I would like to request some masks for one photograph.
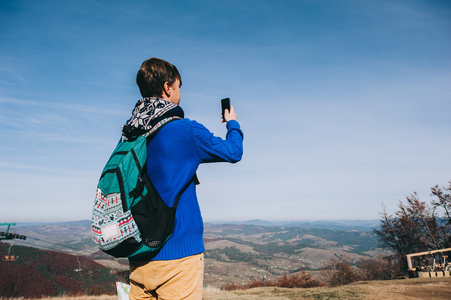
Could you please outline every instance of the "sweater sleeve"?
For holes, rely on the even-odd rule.
[[[220,162],[228,162],[235,163],[241,160],[243,153],[243,133],[238,122],[234,120],[227,122],[227,132],[225,140],[219,137],[214,136],[205,126],[194,121],[191,122],[193,133],[193,143],[201,163]]]

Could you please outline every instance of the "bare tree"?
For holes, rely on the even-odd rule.
[[[344,257],[337,258],[332,258],[331,262],[325,265],[323,269],[320,272],[320,274],[326,284],[333,286],[344,285],[360,280],[359,274],[356,268],[352,266],[350,260]]]
[[[381,224],[380,229],[373,230],[379,238],[382,247],[390,249],[394,251],[398,257],[398,261],[403,272],[407,269],[405,262],[405,256],[410,253],[422,252],[450,247],[451,243],[451,201],[450,197],[451,185],[451,180],[448,188],[440,188],[436,186],[432,188],[432,195],[438,198],[430,204],[424,201],[421,201],[416,193],[407,196],[405,203],[400,201],[398,205],[398,209],[393,217],[386,212],[385,207],[381,215]],[[440,215],[441,209],[444,211],[443,216]]]
[[[441,239],[445,241],[447,247],[451,247],[451,180],[450,180],[447,187],[441,188],[437,185],[431,188],[431,194],[437,198],[432,201],[432,203],[434,210],[438,210],[443,211],[443,217],[439,219],[439,225],[441,228],[440,233],[442,234]]]

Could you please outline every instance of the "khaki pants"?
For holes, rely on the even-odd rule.
[[[167,261],[133,262],[129,264],[131,272],[130,279],[131,288],[130,293],[130,300],[148,300],[152,299],[165,300],[201,300],[202,296],[204,261],[203,253],[179,259]]]

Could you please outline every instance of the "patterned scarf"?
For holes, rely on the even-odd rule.
[[[149,130],[157,123],[161,120],[167,117],[176,116],[183,118],[184,114],[182,108],[175,104],[166,100],[159,98],[149,97],[138,100],[131,117],[122,128],[123,133],[128,136],[133,135],[140,135]]]
[[[138,101],[133,111],[130,119],[125,124],[132,127],[147,130],[151,130],[153,121],[159,118],[172,109],[178,106],[173,103],[163,99],[157,98],[144,98]]]

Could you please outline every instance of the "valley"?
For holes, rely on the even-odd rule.
[[[362,227],[360,223],[353,227],[352,223],[347,222],[342,228],[347,230],[333,229],[341,226],[332,223],[308,224],[312,227],[278,226],[272,223],[255,221],[244,224],[233,223],[229,224],[218,224],[206,223],[204,232],[205,256],[205,285],[221,287],[229,283],[243,284],[255,279],[269,280],[285,274],[295,273],[304,270],[314,275],[334,258],[344,258],[352,263],[386,254],[384,250],[379,248],[376,236],[369,227]],[[45,224],[15,227],[17,232],[28,237],[26,241],[14,241],[15,244],[85,256],[113,270],[124,270],[128,269],[127,259],[116,259],[105,254],[97,249],[91,240],[89,221],[54,224]]]

